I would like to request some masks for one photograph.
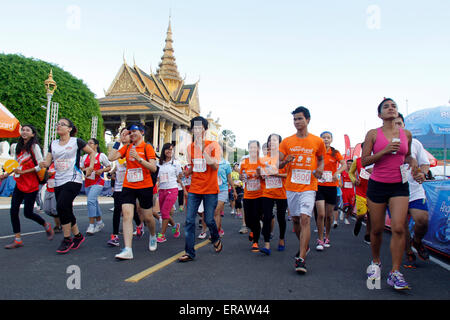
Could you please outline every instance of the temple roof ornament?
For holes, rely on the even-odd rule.
[[[167,31],[167,34],[165,42],[165,46],[163,50],[164,53],[161,59],[157,73],[162,79],[167,80],[176,80],[181,82],[182,80],[178,71],[174,56],[173,41],[172,37],[171,22],[169,18],[169,23]]]

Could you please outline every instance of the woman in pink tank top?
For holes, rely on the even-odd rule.
[[[386,282],[396,290],[409,289],[409,285],[399,271],[405,246],[405,229],[409,198],[409,188],[407,180],[402,176],[403,164],[409,164],[413,172],[417,171],[417,161],[411,157],[410,149],[412,137],[409,131],[396,127],[394,122],[398,115],[397,104],[390,98],[386,98],[378,105],[378,117],[384,122],[380,128],[370,130],[366,136],[362,153],[361,162],[362,166],[375,165],[368,183],[367,202],[370,213],[371,231],[370,235],[372,255],[372,261],[367,270],[368,281],[379,281],[381,276],[381,269],[380,250],[385,221],[386,209],[388,205],[391,213],[391,243],[392,269]]]

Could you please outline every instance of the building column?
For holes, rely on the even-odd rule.
[[[166,133],[165,128],[166,119],[162,118],[160,120],[160,125],[159,123],[160,129],[159,131],[160,135],[160,142],[161,150],[163,146],[165,141],[165,137]]]
[[[159,150],[159,142],[158,138],[159,128],[159,122],[160,116],[153,116],[153,145],[155,150]]]
[[[166,125],[165,130],[166,131],[165,140],[166,143],[171,143],[172,141],[172,137],[173,123],[170,121],[166,121]]]
[[[175,132],[175,143],[174,154],[177,159],[179,158],[179,154],[180,148],[179,143],[180,145],[180,129],[181,131],[180,125],[175,124],[174,126]]]

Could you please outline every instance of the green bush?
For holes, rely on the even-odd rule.
[[[8,108],[22,124],[32,124],[38,129],[41,145],[43,147],[45,130],[46,112],[41,106],[47,106],[47,98],[44,83],[51,69],[53,69],[53,78],[58,85],[51,101],[59,103],[59,118],[64,117],[71,119],[78,128],[78,137],[86,141],[90,138],[92,116],[98,116],[97,138],[100,142],[100,146],[103,152],[106,152],[104,137],[104,128],[98,102],[95,96],[81,80],[76,78],[56,65],[44,61],[13,54],[0,54],[0,102]]]

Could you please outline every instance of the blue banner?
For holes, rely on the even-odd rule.
[[[424,244],[445,254],[450,256],[450,180],[440,180],[436,181],[429,181],[422,183],[426,193],[429,215],[429,226],[428,231],[423,240]]]

